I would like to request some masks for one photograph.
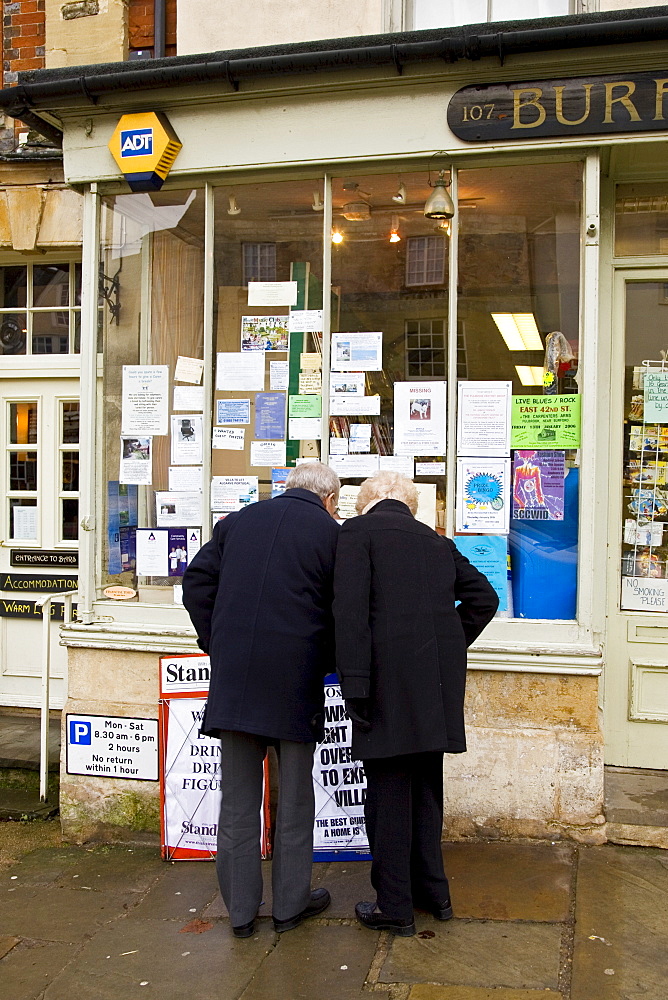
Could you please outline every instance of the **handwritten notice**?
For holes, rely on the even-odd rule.
[[[576,394],[564,394],[553,396],[514,396],[512,402],[511,431],[511,447],[525,449],[579,448],[580,444],[581,397]]]
[[[645,422],[668,423],[668,372],[647,372],[644,377],[644,418]]]
[[[622,577],[622,585],[621,606],[622,610],[655,611],[666,612],[668,608],[668,580],[643,577]]]
[[[217,449],[234,450],[243,451],[245,446],[245,428],[212,427],[212,448]]]
[[[204,360],[181,356],[178,356],[175,368],[174,379],[176,381],[186,382],[198,385],[201,383],[204,366]]]

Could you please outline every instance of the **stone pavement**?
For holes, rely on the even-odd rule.
[[[280,937],[273,933],[269,890],[254,939],[235,940],[216,890],[214,865],[204,862],[164,863],[153,848],[103,845],[60,845],[54,824],[0,824],[0,999],[5,1000],[323,1000],[543,1000],[664,1000],[668,991],[668,853],[658,849],[620,846],[584,847],[569,843],[506,842],[445,844],[444,849],[456,918],[444,924],[420,913],[416,938],[395,938],[359,927],[351,917],[355,901],[369,897],[368,864],[354,861],[314,866],[314,883],[329,886],[334,904],[325,914]],[[38,826],[46,831],[40,847]]]

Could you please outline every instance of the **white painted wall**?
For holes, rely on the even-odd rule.
[[[257,0],[249,4],[237,3],[229,4],[213,3],[209,0],[177,0],[177,51],[179,55],[249,47],[378,33],[386,29],[384,18],[387,0],[270,0]]]

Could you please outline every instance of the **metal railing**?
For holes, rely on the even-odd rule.
[[[46,802],[48,798],[49,743],[50,683],[51,648],[51,604],[54,599],[64,600],[64,620],[68,623],[72,621],[72,609],[73,599],[79,591],[74,591],[50,594],[36,601],[36,608],[42,608],[42,667],[40,717],[40,800]]]

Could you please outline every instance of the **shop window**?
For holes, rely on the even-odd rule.
[[[615,256],[668,255],[668,184],[664,182],[617,184],[615,206]]]
[[[67,262],[43,262],[37,263],[29,262],[19,265],[0,266],[0,353],[6,355],[61,355],[79,352],[80,308],[80,265]]]
[[[412,29],[444,27],[500,21],[514,21],[545,17],[553,17],[574,12],[576,8],[573,0],[538,0],[529,6],[525,0],[410,0],[412,7]],[[586,9],[594,9],[590,5]]]
[[[276,281],[276,243],[242,243],[243,261],[243,283],[246,284],[251,281]]]
[[[406,275],[405,280],[406,286],[435,285],[442,285],[445,279],[445,262],[446,258],[444,237],[440,235],[430,236],[411,237],[407,238],[406,259]]]

